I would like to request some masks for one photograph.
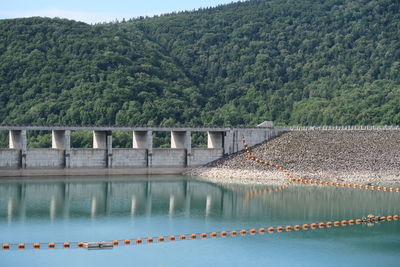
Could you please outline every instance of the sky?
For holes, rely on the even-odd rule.
[[[0,0],[0,19],[13,18],[30,17],[34,16],[67,18],[88,23],[95,23],[108,22],[118,20],[133,18],[141,16],[150,16],[163,14],[177,11],[192,10],[200,8],[216,6],[222,4],[227,4],[232,2],[236,2],[239,0],[107,0],[63,0]]]

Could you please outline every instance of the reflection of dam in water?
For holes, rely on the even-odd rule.
[[[177,179],[149,179],[144,177],[143,179],[82,180],[0,182],[0,220],[13,221],[23,221],[27,219],[54,220],[54,219],[93,218],[104,216],[189,216],[224,218],[239,218],[247,220],[276,218],[302,221],[322,219],[347,219],[365,216],[369,214],[392,214],[399,212],[398,207],[400,197],[399,193],[367,191],[342,188],[311,186],[292,186],[282,191],[255,196],[246,202],[244,195],[253,188],[240,186],[230,186],[229,189],[213,184],[193,180]]]
[[[31,217],[57,219],[55,218],[85,217],[129,215],[134,216],[166,214],[173,215],[180,214],[189,215],[191,211],[208,216],[211,211],[216,212],[222,210],[221,206],[223,202],[233,202],[229,199],[233,194],[225,194],[223,189],[212,184],[185,180],[165,181],[141,180],[127,181],[101,181],[97,180],[75,181],[48,181],[0,183],[0,219],[17,220]]]

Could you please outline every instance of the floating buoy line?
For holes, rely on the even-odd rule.
[[[374,223],[395,221],[399,221],[399,214],[394,214],[386,216],[377,216],[370,214],[365,217],[352,219],[348,219],[325,221],[310,223],[281,226],[274,226],[236,230],[231,230],[211,232],[195,233],[172,235],[152,237],[148,237],[112,240],[110,241],[86,242],[43,242],[21,243],[3,243],[1,247],[2,251],[32,249],[36,250],[43,249],[71,249],[76,248],[92,250],[107,249],[111,249],[120,246],[137,246],[145,244],[149,244],[181,241],[188,240],[198,240],[224,238],[249,235],[249,236],[298,231],[303,231],[351,226],[363,224],[370,225]],[[400,188],[386,187],[367,185],[363,185],[340,183],[318,180],[296,178],[288,171],[278,164],[274,164],[258,158],[254,156],[244,140],[244,148],[247,158],[263,165],[275,168],[281,171],[289,178],[289,182],[286,183],[273,189],[257,190],[252,191],[246,194],[244,199],[247,200],[256,195],[276,192],[284,189],[295,183],[312,184],[326,186],[346,187],[355,189],[374,190],[379,191],[400,193]]]

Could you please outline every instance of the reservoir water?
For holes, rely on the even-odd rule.
[[[135,176],[47,178],[0,179],[0,244],[94,241],[107,241],[186,234],[208,232],[214,232],[313,223],[365,217],[369,214],[386,216],[400,213],[400,193],[308,185],[294,185],[278,192],[267,193],[260,191],[269,187],[236,185],[221,186],[181,176]],[[199,240],[191,240],[126,246],[122,244],[109,250],[64,249],[60,247],[52,250],[45,249],[35,250],[30,248],[19,250],[13,247],[7,251],[0,250],[0,266],[197,266],[369,266],[384,265],[399,266],[400,248],[400,221],[392,221],[340,227],[335,227],[312,230],[250,235]],[[248,194],[256,191],[260,194]]]

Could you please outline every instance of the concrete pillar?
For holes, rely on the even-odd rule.
[[[70,165],[70,149],[71,151],[70,142],[70,130],[53,130],[52,133],[52,148],[55,149],[59,149],[64,150],[64,167],[69,169]]]
[[[15,149],[26,150],[27,143],[26,130],[10,130],[9,133],[9,148],[11,149]]]
[[[186,166],[191,166],[191,132],[189,131],[171,131],[171,148],[182,148],[186,150]]]
[[[228,155],[233,153],[235,152],[234,149],[235,140],[236,134],[235,136],[235,131],[231,130],[224,132],[225,135],[224,140],[224,154]]]
[[[52,133],[52,148],[55,149],[59,149],[63,150],[65,149],[66,141],[66,131],[64,130],[53,130]]]
[[[153,140],[152,131],[134,131],[133,134],[133,140],[132,145],[133,143],[133,148],[146,149],[147,149],[147,167],[151,167],[152,165],[152,160],[153,144]]]
[[[96,149],[106,149],[107,147],[107,132],[105,131],[93,131],[93,148]]]
[[[224,147],[223,136],[223,132],[213,132],[209,131],[208,134],[208,148],[222,148]]]
[[[70,163],[71,145],[71,134],[70,130],[66,130],[64,134],[65,136],[65,141],[64,145],[65,151],[65,168],[70,168]]]
[[[186,141],[185,145],[186,149],[186,166],[188,167],[192,166],[191,162],[192,156],[192,145],[191,132],[189,131],[187,131],[185,141]]]
[[[148,140],[147,135],[147,131],[134,131],[133,134],[133,140],[132,145],[133,143],[133,148],[138,148],[147,149],[148,144],[147,143]]]
[[[12,149],[17,149],[21,151],[20,158],[20,167],[24,169],[26,168],[26,163],[27,143],[27,139],[26,130],[10,130],[9,133],[9,148]]]
[[[93,149],[105,149],[106,151],[106,167],[111,168],[112,166],[112,132],[110,131],[93,131]]]
[[[185,144],[186,140],[186,132],[184,131],[171,131],[171,148],[186,148]]]
[[[108,168],[112,168],[112,134],[110,130],[108,133],[107,131],[107,166]]]

